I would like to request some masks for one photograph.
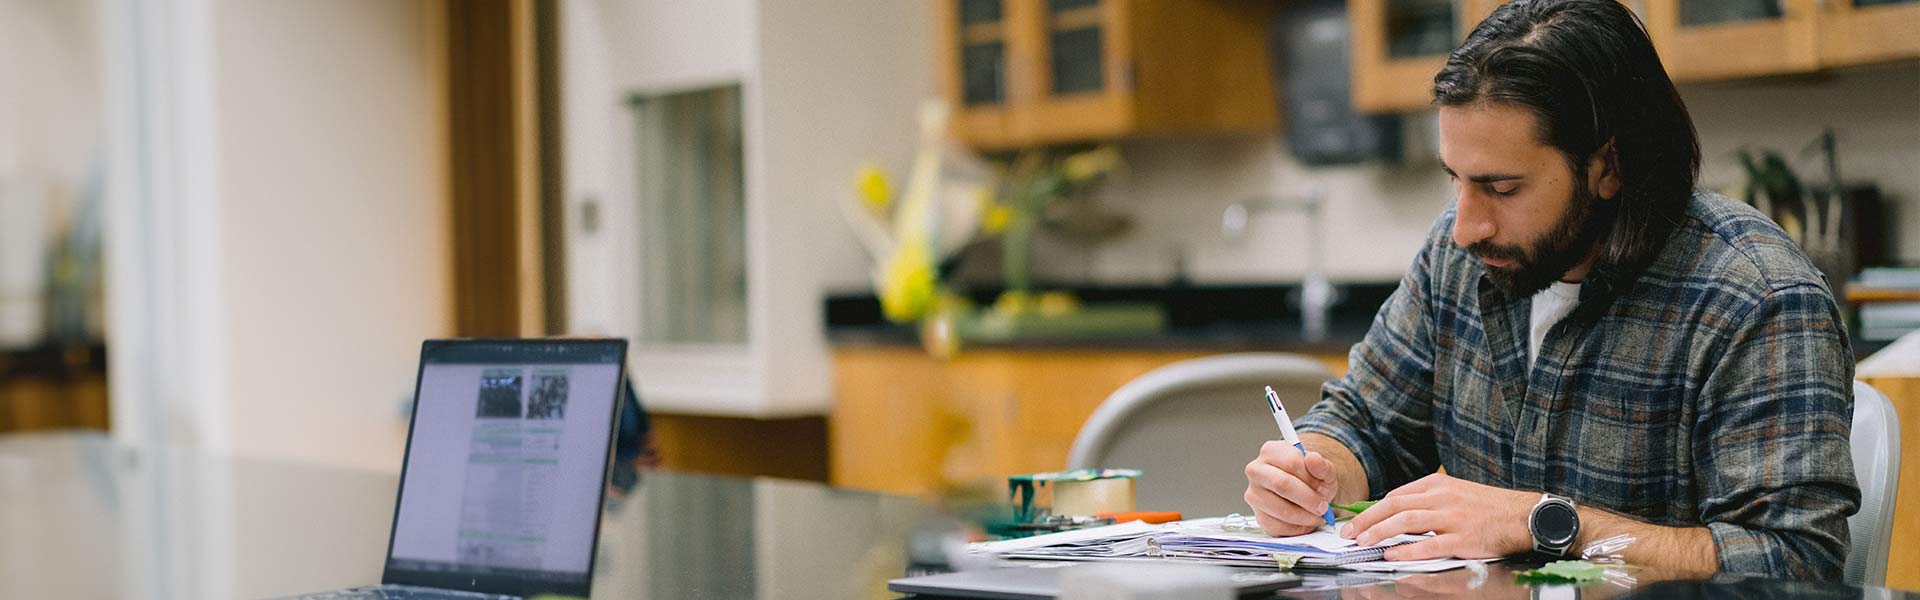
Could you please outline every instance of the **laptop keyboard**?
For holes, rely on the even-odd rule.
[[[517,596],[510,596],[392,585],[381,585],[299,596],[296,600],[522,600]]]

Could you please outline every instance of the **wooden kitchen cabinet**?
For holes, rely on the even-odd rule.
[[[1354,107],[1361,112],[1378,113],[1418,109],[1431,103],[1432,78],[1444,65],[1447,55],[1496,4],[1486,0],[1352,0],[1347,4],[1351,39],[1352,93]]]
[[[1628,0],[1624,3],[1642,18],[1668,72],[1676,82],[1709,81],[1810,72],[1823,69],[1920,58],[1920,0]],[[1431,100],[1431,78],[1444,64],[1445,55],[1504,0],[1354,0],[1348,4],[1353,53],[1354,107],[1366,112],[1393,112],[1424,108]],[[1440,49],[1438,29],[1443,11],[1453,11],[1458,26],[1445,49]]]
[[[1820,66],[1817,45],[1819,26],[1814,0],[1646,0],[1645,22],[1670,77],[1677,81],[1703,81],[1812,71]]]
[[[934,359],[915,346],[843,347],[833,352],[837,399],[828,420],[829,478],[834,485],[903,494],[932,495],[963,486],[983,485],[997,492],[1008,475],[1064,469],[1078,429],[1106,397],[1132,379],[1169,363],[1220,353],[1189,350],[971,350],[947,362]],[[1346,372],[1345,355],[1313,355],[1337,375]]]
[[[983,151],[1171,133],[1265,132],[1275,129],[1277,110],[1267,52],[1266,29],[1277,4],[1255,0],[944,0],[938,3],[936,21],[942,94],[954,108],[953,133],[958,140]]]
[[[1920,589],[1920,333],[1910,333],[1860,362],[1855,369],[1856,377],[1888,398],[1897,416],[1900,436],[1899,470],[1885,585],[1897,589]]]
[[[1920,58],[1920,0],[1652,0],[1630,2],[1642,15],[1670,76],[1676,81],[1705,81],[1811,72],[1815,70]]]
[[[1916,58],[1920,58],[1920,0],[1867,1],[1855,0],[1823,0],[1819,17],[1819,59],[1823,66],[1847,66]]]
[[[71,347],[47,347],[23,350],[0,350],[0,434],[14,432],[79,429],[108,430],[110,423],[105,347],[96,344]]]

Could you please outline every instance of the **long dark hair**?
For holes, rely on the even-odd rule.
[[[1610,227],[1602,234],[1593,273],[1603,279],[1630,274],[1652,260],[1686,212],[1699,171],[1700,151],[1693,123],[1640,20],[1617,0],[1515,0],[1496,9],[1453,51],[1434,80],[1434,105],[1465,106],[1486,101],[1522,107],[1537,117],[1539,141],[1560,150],[1575,175],[1575,185],[1587,185],[1587,160],[1611,141],[1622,186],[1618,196],[1595,207],[1594,218],[1611,219]]]

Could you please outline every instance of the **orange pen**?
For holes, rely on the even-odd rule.
[[[1113,519],[1113,523],[1122,523],[1134,521],[1142,521],[1149,524],[1160,524],[1182,520],[1182,514],[1178,512],[1164,511],[1133,511],[1129,512],[1103,513],[1095,515],[1096,518],[1107,519]]]

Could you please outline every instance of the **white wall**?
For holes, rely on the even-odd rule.
[[[761,323],[773,358],[766,378],[793,398],[826,408],[831,397],[831,365],[824,336],[821,300],[828,288],[846,283],[870,285],[872,264],[841,215],[840,203],[852,194],[855,169],[865,160],[887,166],[901,190],[918,141],[917,107],[934,94],[931,35],[932,10],[929,2],[871,2],[867,0],[815,0],[807,2],[764,2],[761,13],[761,88],[764,99],[763,187],[761,193],[766,225],[761,240],[771,250],[755,276],[778,283],[766,300],[771,309]]]
[[[108,295],[115,321],[113,340],[115,435],[186,445],[239,455],[398,471],[405,432],[404,402],[412,392],[419,342],[450,332],[450,273],[441,3],[430,0],[295,0],[276,2],[218,0],[170,5],[142,26],[166,31],[166,57],[127,76],[147,79],[154,93],[119,84],[120,107],[140,117],[115,126],[139,128],[168,145],[117,133],[119,165],[147,170],[116,172]]]
[[[1899,260],[1920,264],[1920,63],[1912,63],[1857,69],[1825,76],[1686,86],[1681,89],[1701,137],[1703,158],[1702,185],[1720,190],[1740,184],[1746,178],[1734,153],[1742,144],[1781,151],[1804,181],[1822,182],[1826,179],[1823,158],[1815,153],[1801,158],[1800,152],[1828,126],[1836,127],[1839,168],[1845,181],[1874,181],[1895,204]]]
[[[1132,140],[1121,145],[1127,167],[1101,188],[1102,200],[1136,219],[1133,234],[1087,251],[1055,240],[1039,249],[1053,257],[1037,268],[1046,278],[1128,284],[1156,284],[1171,281],[1182,254],[1188,279],[1198,283],[1236,283],[1298,280],[1308,269],[1308,219],[1299,212],[1259,211],[1252,214],[1244,237],[1231,241],[1221,234],[1222,214],[1230,204],[1259,196],[1297,197],[1317,186],[1324,199],[1328,276],[1337,281],[1397,280],[1447,200],[1446,180],[1430,158],[1411,156],[1405,165],[1306,169],[1293,160],[1277,136]],[[1430,118],[1417,116],[1408,133],[1430,131]]]
[[[229,278],[230,394],[235,452],[398,470],[405,429],[399,404],[411,395],[420,340],[450,332],[450,252],[441,37],[429,27],[443,17],[435,1],[313,0],[270,2],[227,0],[216,15],[221,200],[225,250],[220,268]]]
[[[99,168],[104,106],[100,95],[99,38],[93,2],[66,0],[0,0],[0,348],[38,343],[42,338],[44,266],[47,247],[52,242],[57,213],[70,210],[92,169]]]

